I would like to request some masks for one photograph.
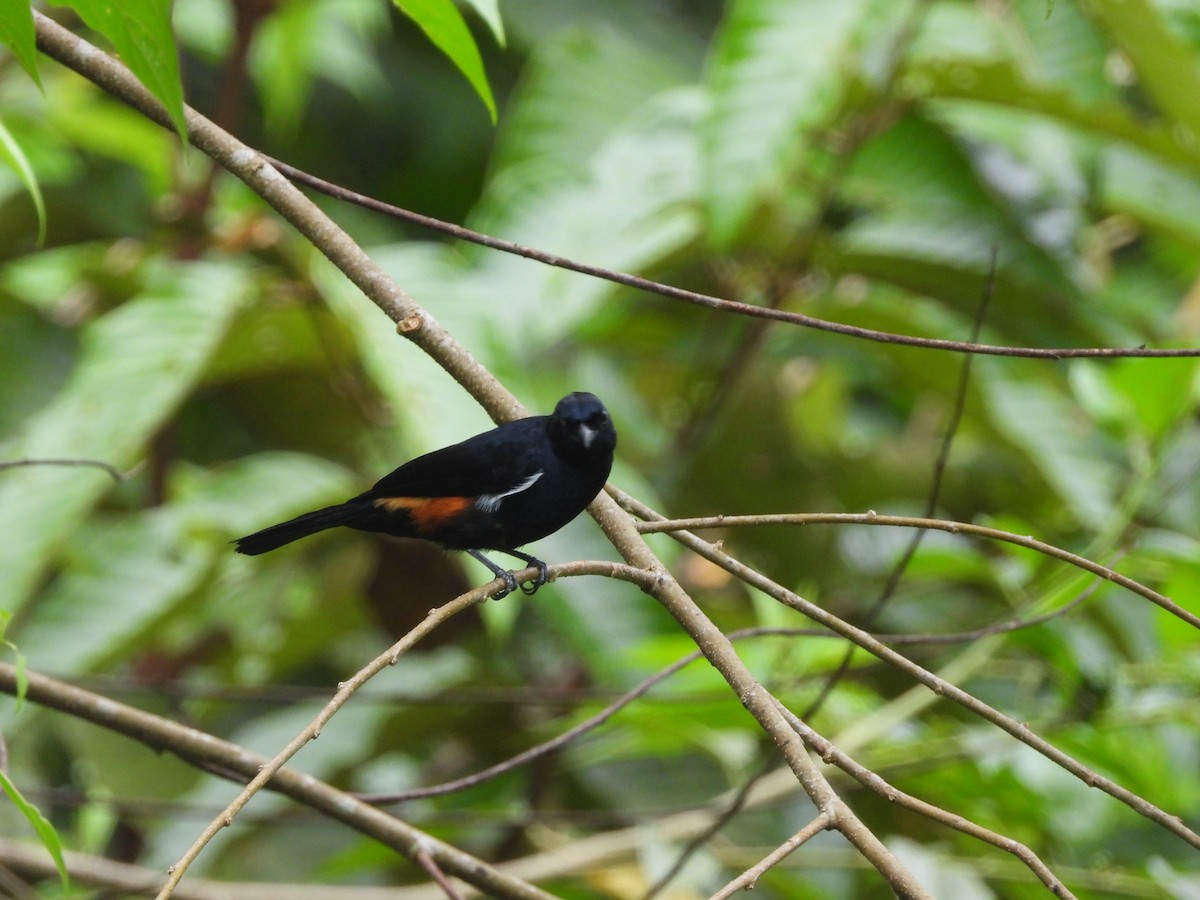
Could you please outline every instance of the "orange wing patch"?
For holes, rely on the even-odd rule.
[[[433,530],[449,523],[474,503],[474,498],[464,497],[385,497],[374,500],[375,505],[390,512],[408,510],[413,523],[418,530],[425,531]]]

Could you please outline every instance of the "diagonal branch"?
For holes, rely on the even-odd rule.
[[[1200,617],[1164,595],[1110,568],[1058,547],[1027,536],[975,524],[950,520],[888,515],[867,512],[862,514],[850,513],[773,514],[754,516],[719,516],[669,520],[661,517],[651,518],[637,525],[642,534],[665,532],[677,533],[708,528],[772,525],[844,524],[916,528],[937,530],[953,534],[966,534],[1011,544],[1041,553],[1089,572],[1141,596],[1194,627],[1200,629]],[[621,502],[633,501],[627,495],[622,495]],[[639,504],[636,508],[645,509],[656,517],[652,510]]]
[[[641,291],[732,314],[775,321],[875,342],[936,350],[997,356],[1057,360],[1072,358],[1190,358],[1200,356],[1200,348],[1036,348],[983,344],[898,334],[826,320],[792,311],[725,299],[654,281],[643,277],[577,261],[539,249],[489,235],[389,204],[336,185],[281,161],[266,158],[281,173],[291,179],[328,195],[458,239],[539,262],[543,264],[587,275]]]
[[[974,355],[964,354],[960,363],[959,374],[950,416],[934,462],[933,472],[922,518],[933,518],[936,513],[951,450],[966,408],[967,395]],[[895,563],[880,594],[860,619],[863,629],[871,629],[893,596],[928,531],[923,528],[914,531],[903,554]],[[855,650],[851,645],[846,651],[837,669],[826,681],[816,697],[803,712],[804,719],[813,718],[849,670]],[[981,332],[994,289],[997,252],[993,247],[989,276],[971,328],[970,341],[976,342]]]
[[[550,896],[520,879],[502,872],[485,862],[435,838],[308,775],[284,768],[273,776],[269,787],[370,837],[411,859],[422,848],[434,857],[442,869],[493,895],[530,900],[546,900]],[[219,738],[36,673],[25,672],[28,682],[25,698],[30,702],[57,710],[132,738],[155,750],[167,750],[190,762],[200,761],[251,779],[268,759]],[[16,696],[18,689],[18,672],[12,664],[0,663],[0,692]]]
[[[996,726],[1077,777],[1088,786],[1098,788],[1196,848],[1200,848],[1200,835],[1185,825],[1177,815],[1172,815],[1144,798],[1094,771],[1032,731],[1027,725],[1013,719],[902,655],[868,633],[850,624],[782,586],[686,530],[677,530],[678,522],[667,528],[675,539],[738,578],[846,638],[881,660],[904,672],[939,696],[944,696]],[[1128,579],[1079,557],[1081,566],[1146,596],[1153,594],[1172,606],[1173,602]],[[621,495],[621,505],[646,519],[648,527],[669,521],[632,497]],[[840,515],[830,514],[823,520],[872,525],[875,519],[894,520],[885,524],[914,524],[914,520],[899,517]],[[961,524],[928,520],[929,526],[953,532],[968,529]],[[1040,545],[1061,558],[1073,555],[1046,545]],[[1006,540],[1017,536],[998,531]],[[717,517],[706,521],[711,523],[723,519]],[[724,524],[736,517],[724,517]]]
[[[977,824],[965,818],[899,790],[840,750],[789,711],[784,710],[785,715],[813,750],[826,762],[836,766],[867,788],[895,803],[939,823],[985,842],[1013,854],[1024,863],[1055,896],[1074,900],[1074,896],[1054,873],[1026,845]]]
[[[756,864],[748,869],[741,875],[731,881],[710,897],[710,900],[726,900],[741,891],[753,890],[761,876],[821,831],[829,828],[831,824],[826,814],[819,814],[786,841]]]

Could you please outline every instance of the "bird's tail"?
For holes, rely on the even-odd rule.
[[[236,552],[247,555],[257,555],[270,551],[301,538],[323,530],[348,523],[359,510],[353,502],[349,502],[310,512],[285,522],[271,526],[236,540]]]

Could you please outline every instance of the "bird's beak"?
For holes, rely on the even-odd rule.
[[[590,449],[590,446],[596,435],[596,430],[591,428],[584,424],[580,424],[579,428],[583,445],[585,449]]]

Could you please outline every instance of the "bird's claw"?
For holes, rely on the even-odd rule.
[[[505,583],[502,588],[492,595],[492,600],[500,600],[517,590],[518,584],[514,575],[511,571],[503,571],[497,575]]]
[[[545,562],[538,560],[531,563],[536,567],[538,574],[529,586],[522,584],[521,589],[524,594],[531,596],[536,593],[538,589],[548,581],[548,567]]]

